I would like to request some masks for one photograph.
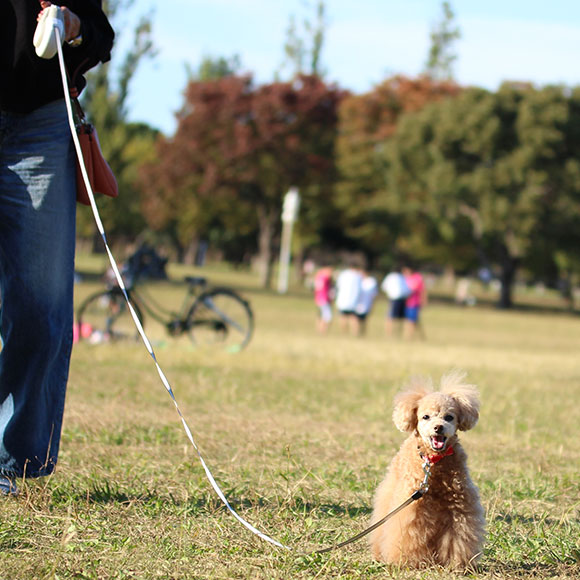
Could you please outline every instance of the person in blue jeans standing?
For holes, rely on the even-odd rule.
[[[75,154],[70,132],[57,57],[46,61],[36,56],[33,41],[38,15],[51,3],[37,0],[0,0],[0,337],[0,494],[16,495],[18,478],[46,476],[54,470],[58,455],[72,342],[76,196]],[[72,85],[80,93],[86,84],[82,74],[99,63],[108,61],[115,36],[98,0],[63,0],[57,3],[63,12],[65,27],[63,50]]]

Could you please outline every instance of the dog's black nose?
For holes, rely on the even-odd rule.
[[[435,432],[438,434],[440,434],[442,433],[444,428],[443,425],[437,425],[435,428]]]

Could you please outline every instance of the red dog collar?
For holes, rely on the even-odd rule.
[[[436,464],[437,463],[445,457],[454,454],[454,450],[452,446],[449,446],[445,452],[441,454],[437,454],[429,455],[426,456],[427,461],[432,465]]]

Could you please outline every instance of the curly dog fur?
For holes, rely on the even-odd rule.
[[[406,500],[419,488],[424,477],[422,465],[425,457],[429,458],[431,469],[428,492],[374,531],[370,539],[372,551],[375,558],[386,563],[416,567],[439,565],[457,568],[466,568],[474,564],[481,554],[483,544],[485,520],[477,489],[470,478],[466,462],[467,456],[458,440],[457,431],[471,429],[477,423],[479,416],[479,399],[476,387],[465,383],[465,373],[455,371],[442,377],[440,391],[433,391],[430,381],[416,379],[408,390],[399,394],[395,400],[393,420],[398,429],[410,434],[389,466],[386,477],[377,489],[371,523],[376,522]]]

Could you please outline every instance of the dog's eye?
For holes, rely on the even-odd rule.
[[[422,419],[425,420],[429,420],[430,418],[430,416],[426,414],[427,415],[423,415]]]
[[[449,415],[445,415],[444,418],[445,421],[449,422],[453,421],[454,417],[453,416],[448,414]]]

